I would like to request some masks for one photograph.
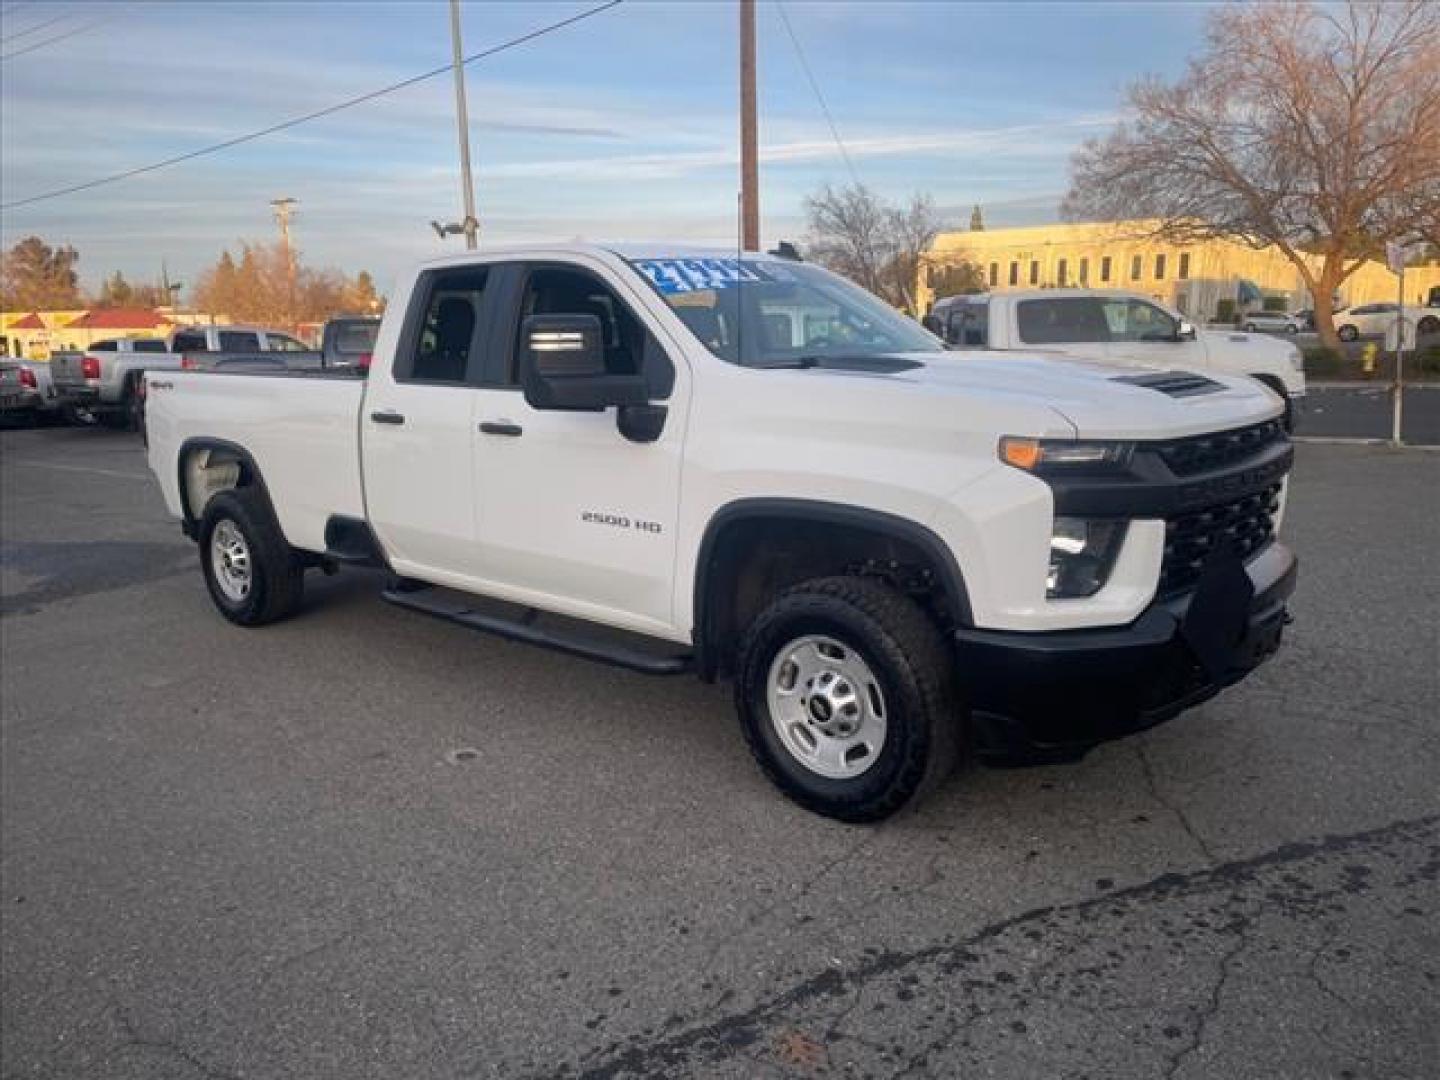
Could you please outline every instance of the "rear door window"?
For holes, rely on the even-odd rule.
[[[345,355],[372,353],[379,328],[378,324],[368,323],[349,323],[340,325],[336,331],[334,347],[336,351]]]
[[[112,352],[117,351],[117,343],[113,340],[106,340],[94,343],[90,347],[90,351],[101,351]]]
[[[172,343],[173,352],[201,352],[208,351],[208,344],[206,336],[203,332],[182,332],[174,335]]]
[[[132,351],[150,353],[162,353],[166,351],[166,347],[164,342],[159,340],[145,340],[143,339],[132,342]]]
[[[945,338],[948,343],[959,346],[985,348],[988,343],[988,302],[956,304],[950,311],[945,328]]]
[[[260,351],[259,335],[255,332],[233,331],[220,330],[218,334],[219,351],[224,352],[256,352]]]
[[[478,342],[483,340],[481,321],[489,269],[482,266],[432,272],[423,284],[423,307],[397,358],[394,376],[398,382],[461,384],[474,380],[472,368],[478,372],[480,358]]]
[[[1062,298],[1020,301],[1017,306],[1017,320],[1020,339],[1027,344],[1096,343],[1111,341],[1111,334],[1105,313],[1099,300],[1086,297]]]

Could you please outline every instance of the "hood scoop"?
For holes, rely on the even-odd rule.
[[[1181,398],[1219,392],[1225,389],[1224,385],[1197,374],[1179,371],[1165,371],[1118,377],[1112,381],[1154,390],[1172,397]]]

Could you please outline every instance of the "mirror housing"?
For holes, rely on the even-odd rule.
[[[606,372],[602,328],[598,318],[590,314],[545,314],[528,317],[522,325],[521,382],[525,399],[531,407],[542,410],[602,410],[611,406],[643,406],[649,401],[645,379],[639,375],[617,375]]]
[[[1181,319],[1178,324],[1176,332],[1176,341],[1194,341],[1197,337],[1197,332],[1195,326],[1187,320]]]

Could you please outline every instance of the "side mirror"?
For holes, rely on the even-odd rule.
[[[1193,324],[1185,320],[1181,320],[1178,325],[1176,333],[1176,341],[1192,341],[1197,339],[1197,331]]]
[[[649,402],[644,376],[611,374],[606,371],[601,323],[596,316],[588,314],[547,314],[528,317],[522,325],[521,382],[526,401],[534,408],[545,410],[600,410],[612,406],[640,406]]]

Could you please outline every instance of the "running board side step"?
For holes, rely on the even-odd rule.
[[[651,675],[673,675],[685,673],[693,669],[693,656],[652,654],[623,644],[606,642],[561,629],[538,626],[535,621],[539,614],[535,609],[526,609],[520,618],[511,618],[485,613],[435,594],[439,591],[433,588],[407,589],[402,587],[383,590],[382,598],[389,603],[476,630],[521,642]]]

